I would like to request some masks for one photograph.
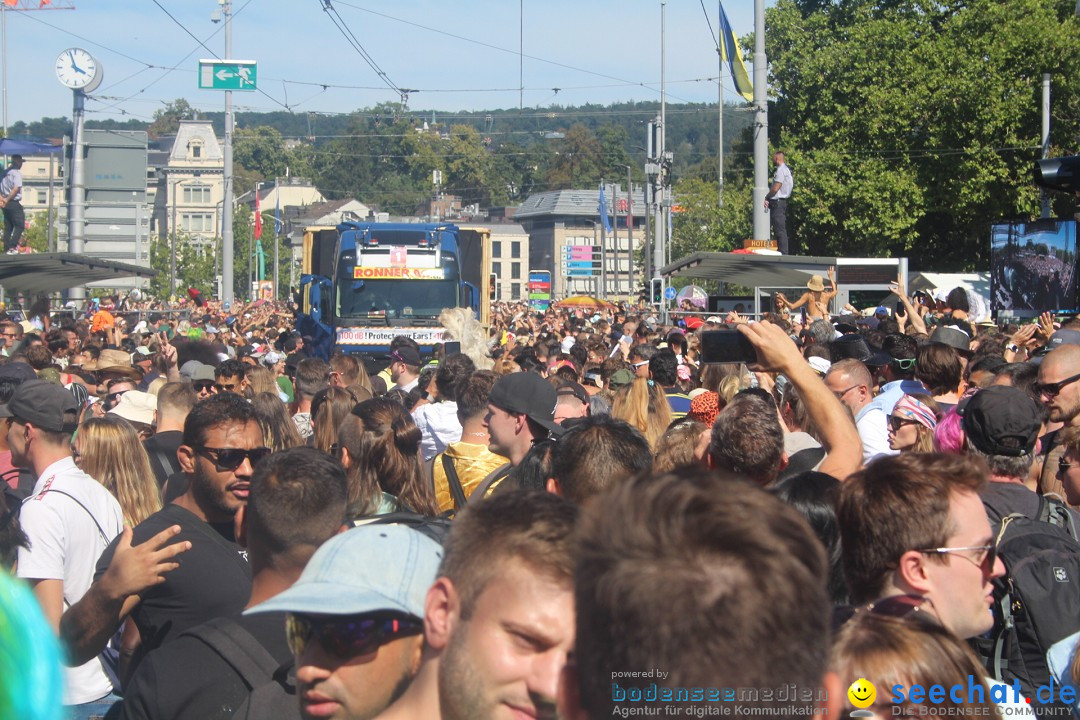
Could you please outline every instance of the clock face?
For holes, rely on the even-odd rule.
[[[62,84],[72,89],[92,89],[100,83],[100,69],[96,61],[87,51],[77,48],[73,48],[64,51],[57,59],[55,67],[57,76]]]

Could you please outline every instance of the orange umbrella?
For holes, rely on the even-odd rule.
[[[612,309],[617,309],[617,306],[610,302],[588,295],[577,295],[565,299],[555,304],[556,308],[568,308],[572,309],[583,308]]]

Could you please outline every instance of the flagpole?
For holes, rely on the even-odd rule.
[[[280,219],[280,193],[279,178],[275,177],[275,192],[276,204],[274,230],[274,263],[273,288],[273,301],[277,302],[279,298],[278,293],[279,271],[279,248],[280,240],[279,236],[281,228]]]
[[[723,29],[721,26],[717,44],[718,62],[718,207],[723,208],[724,183],[723,168],[724,149],[723,144],[723,114],[724,110],[723,101],[723,90],[722,85],[724,60],[720,44],[723,40]],[[722,1],[718,0],[719,13],[723,14]],[[722,24],[718,20],[718,25]]]

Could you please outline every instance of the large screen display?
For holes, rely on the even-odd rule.
[[[998,223],[991,226],[991,269],[993,312],[995,316],[1002,313],[1019,317],[1034,317],[1044,311],[1056,313],[1077,313],[1076,254],[1076,220],[1069,219]]]

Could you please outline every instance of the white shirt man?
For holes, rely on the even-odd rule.
[[[892,455],[898,452],[889,448],[888,435],[888,417],[879,405],[875,404],[872,392],[872,379],[865,365],[855,359],[845,359],[831,365],[824,382],[851,412],[863,447],[863,462],[867,463],[879,455]]]
[[[20,522],[30,541],[30,547],[19,550],[17,575],[30,583],[46,618],[58,630],[62,612],[83,597],[91,584],[96,562],[109,543],[122,532],[123,518],[119,503],[104,486],[76,467],[70,452],[70,436],[74,429],[78,406],[72,394],[60,386],[44,381],[33,380],[22,383],[7,404],[0,407],[0,417],[11,417],[8,439],[12,452],[12,460],[17,466],[32,467],[39,476],[32,495],[24,503],[20,511]],[[109,696],[114,689],[97,657],[82,665],[65,669],[65,705],[77,705],[98,701]]]

